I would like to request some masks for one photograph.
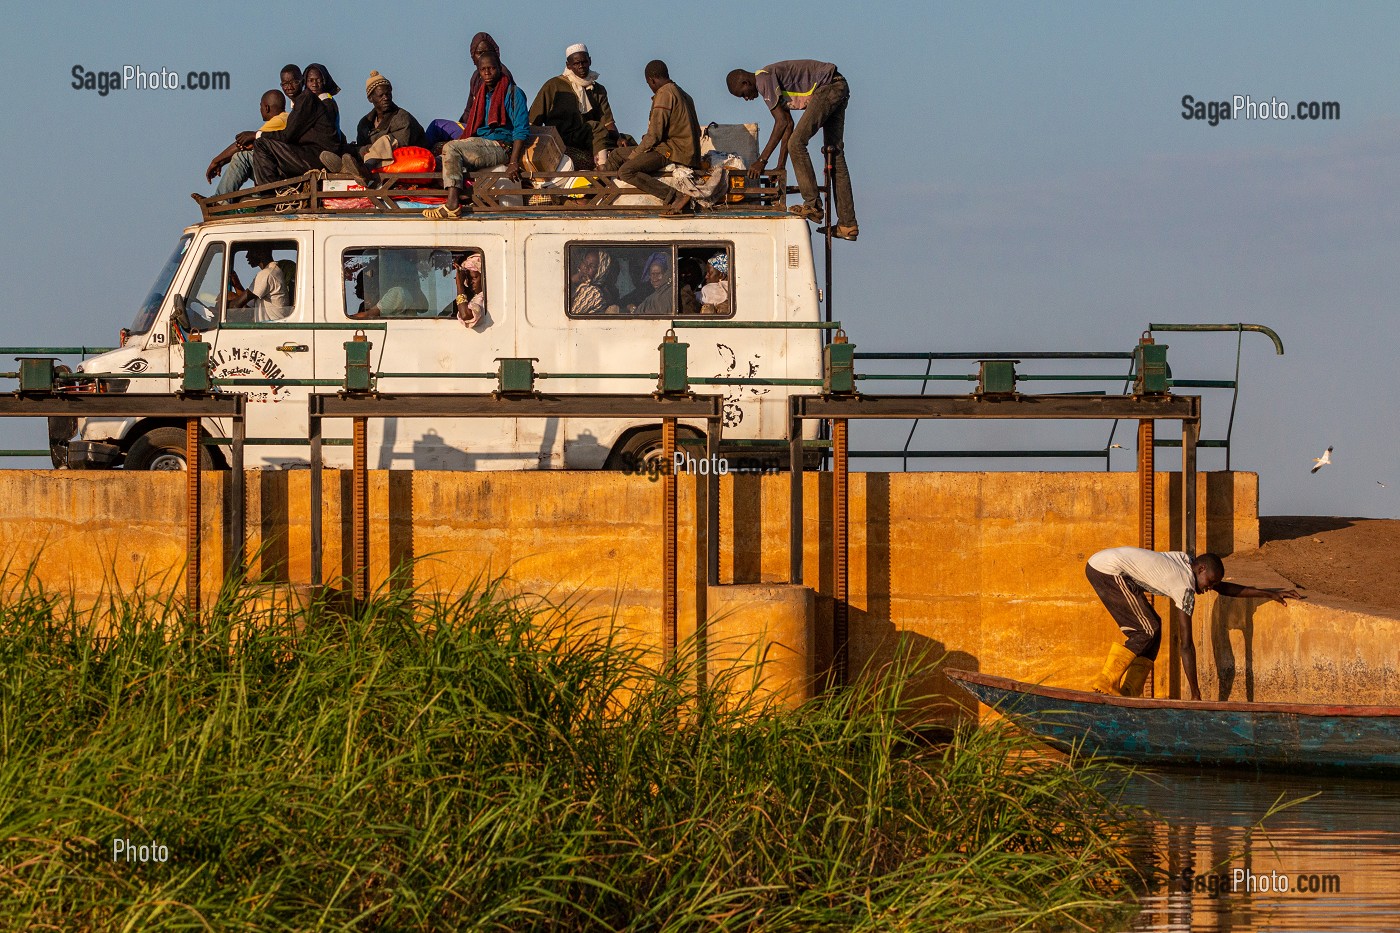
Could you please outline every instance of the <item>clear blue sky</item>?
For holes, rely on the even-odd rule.
[[[342,86],[341,109],[350,124],[364,111],[363,82],[371,67],[391,77],[398,101],[424,120],[459,114],[465,97],[467,40],[477,30],[490,31],[527,93],[558,71],[566,44],[587,41],[624,130],[640,131],[646,116],[645,61],[660,56],[695,99],[703,121],[768,123],[761,106],[729,97],[722,81],[728,69],[800,56],[836,61],[852,85],[847,145],[862,224],[860,243],[838,245],[836,311],[861,349],[1128,349],[1149,321],[1259,322],[1277,328],[1289,351],[1278,359],[1263,338],[1246,339],[1234,466],[1260,472],[1265,514],[1312,513],[1393,517],[1400,512],[1394,296],[1400,293],[1400,107],[1395,93],[1400,4],[837,3],[820,0],[782,9],[745,2],[477,5],[353,3],[47,3],[10,11],[0,44],[7,132],[0,343],[109,343],[128,320],[182,226],[198,218],[188,193],[208,191],[202,169],[235,131],[256,126],[258,97],[285,62],[324,61]],[[70,88],[73,65],[101,71],[127,66],[231,72],[230,92],[122,91],[103,96]],[[924,425],[914,445],[1093,447],[1104,432],[1083,426]],[[1338,102],[1340,121],[1196,122],[1180,116],[1182,95]],[[1234,338],[1166,337],[1178,376],[1222,377],[1234,366]],[[43,446],[42,430],[0,424],[0,445]],[[1206,435],[1223,431],[1225,399],[1210,396]],[[1310,477],[1311,459],[1331,443],[1336,465]],[[1203,468],[1222,466],[1219,453],[1205,451]]]

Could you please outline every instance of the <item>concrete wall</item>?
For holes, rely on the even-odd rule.
[[[854,473],[851,486],[851,670],[888,662],[901,642],[951,665],[1075,687],[1093,675],[1117,631],[1083,578],[1084,561],[1095,549],[1137,542],[1137,504],[1133,473]],[[613,617],[643,644],[659,644],[661,596],[661,484],[639,476],[577,472],[487,473],[377,471],[370,474],[371,570],[376,586],[402,567],[406,584],[457,593],[483,575],[507,574],[515,587],[576,608],[601,624]],[[143,578],[181,584],[184,553],[184,476],[174,475],[3,470],[0,474],[0,551],[13,572],[34,562],[42,582],[89,600],[106,588],[128,589]],[[804,487],[805,584],[816,596],[779,585],[787,582],[787,476],[726,477],[721,492],[721,587],[710,591],[711,637],[735,658],[755,651],[782,662],[763,688],[794,700],[807,685],[779,683],[821,673],[830,658],[831,575],[829,475],[809,476]],[[254,577],[271,584],[309,581],[309,473],[294,471],[249,473],[246,527]],[[1199,548],[1225,553],[1258,545],[1257,482],[1252,474],[1205,473],[1198,484]],[[349,499],[349,474],[330,472],[326,480],[325,567],[329,578],[348,573],[349,529],[340,505]],[[695,537],[694,479],[680,481],[681,638],[694,633]],[[206,476],[204,581],[212,593],[222,573],[226,475]],[[1158,474],[1157,543],[1162,550],[1180,546],[1177,474]],[[1281,642],[1254,676],[1256,686],[1302,676]],[[1352,649],[1369,658],[1366,637],[1382,638],[1393,657],[1393,619],[1361,635],[1337,656],[1345,671]],[[1230,615],[1217,624],[1213,610],[1197,613],[1198,624],[1231,631]],[[1320,658],[1332,641],[1297,646]],[[926,686],[941,693],[948,684],[931,673]],[[1256,633],[1253,663],[1266,656]],[[1362,631],[1339,620],[1335,631]]]

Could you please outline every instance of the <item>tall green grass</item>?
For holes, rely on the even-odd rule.
[[[14,586],[0,607],[0,927],[71,930],[907,930],[1106,929],[1121,921],[1132,871],[1120,845],[1132,824],[1100,794],[1101,775],[1028,755],[1023,741],[1001,729],[964,730],[949,745],[929,746],[903,726],[910,664],[896,665],[858,686],[787,712],[718,690],[697,696],[693,671],[679,664],[658,672],[603,629],[550,621],[490,583],[455,601],[385,594],[354,613],[324,603],[267,615],[231,589],[197,627],[165,598],[114,598],[99,612],[78,612],[25,583]],[[166,863],[113,862],[113,838],[167,846]]]

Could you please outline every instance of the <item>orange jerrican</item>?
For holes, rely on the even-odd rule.
[[[377,168],[373,171],[381,173],[428,173],[436,170],[436,161],[432,153],[427,149],[420,147],[403,147],[394,149],[394,161],[386,165]]]

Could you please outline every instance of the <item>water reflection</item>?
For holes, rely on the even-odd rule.
[[[1161,817],[1152,834],[1153,851],[1147,855],[1160,874],[1158,883],[1141,898],[1142,911],[1130,929],[1137,931],[1355,931],[1400,930],[1400,781],[1384,781],[1175,772],[1135,775],[1124,789],[1122,802],[1150,809]],[[1284,800],[1311,799],[1276,813],[1259,825],[1282,795]]]

